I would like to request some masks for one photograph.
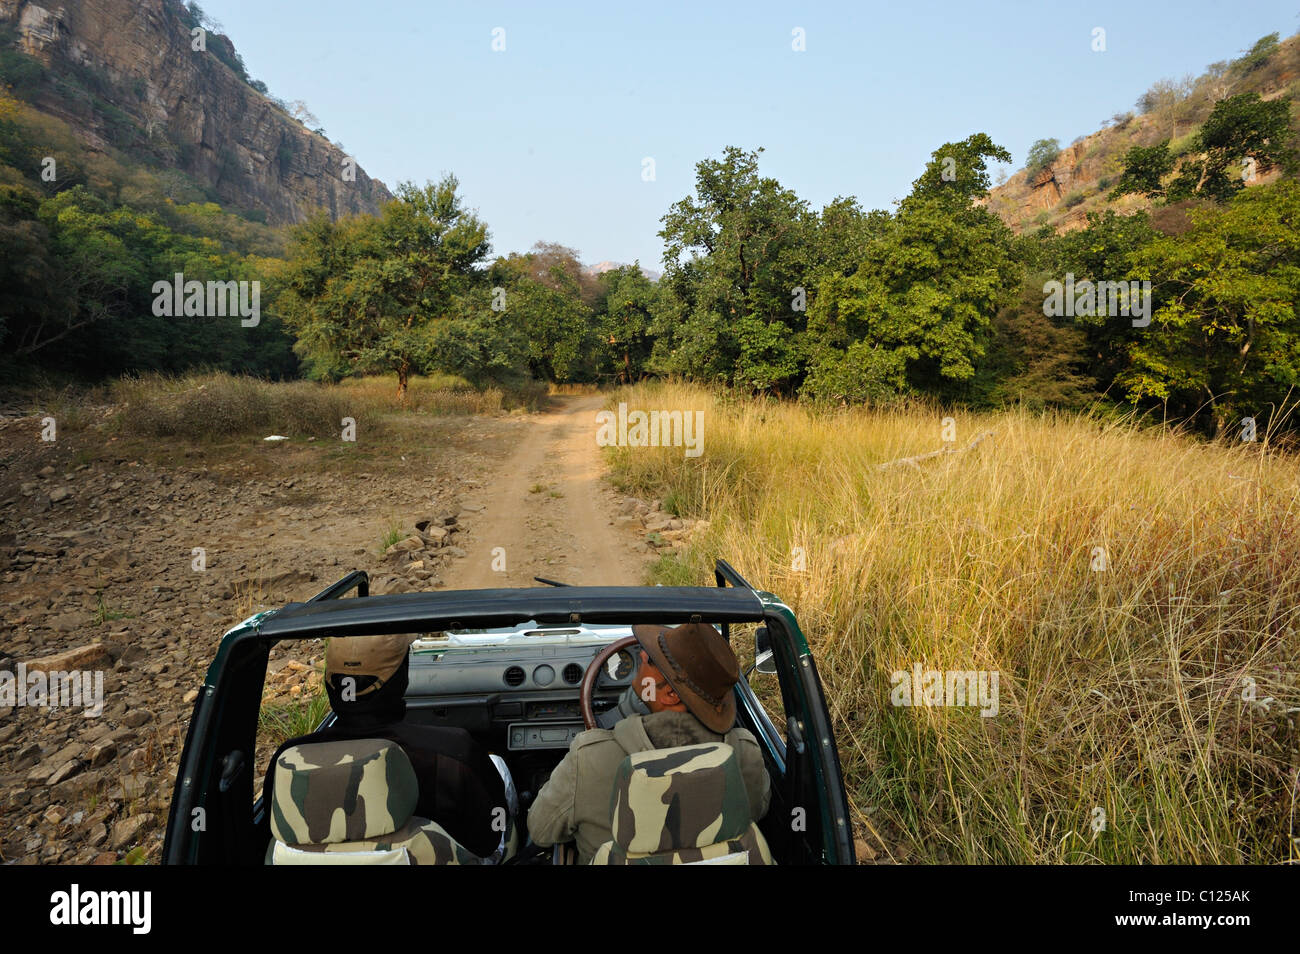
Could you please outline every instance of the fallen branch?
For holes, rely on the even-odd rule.
[[[963,448],[945,447],[938,450],[910,457],[902,458],[880,464],[876,469],[884,470],[897,465],[908,465],[919,468],[919,463],[939,456],[962,453],[973,449],[977,446],[986,438],[992,435],[994,431],[986,431],[974,439],[970,444]]]

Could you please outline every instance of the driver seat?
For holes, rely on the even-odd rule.
[[[638,752],[625,757],[618,770],[611,798],[612,840],[597,848],[592,865],[657,865],[702,864],[774,865],[775,861],[764,838],[752,817],[737,752],[725,741]]]
[[[463,847],[436,822],[413,816],[418,797],[418,780],[406,753],[398,744],[382,739],[357,740],[294,745],[281,752],[272,769],[275,775],[270,817],[273,840],[267,849],[267,864],[430,865],[477,865],[485,862]]]

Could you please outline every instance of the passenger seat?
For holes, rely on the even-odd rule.
[[[491,863],[468,852],[436,822],[413,816],[418,797],[418,782],[408,756],[398,744],[381,738],[294,745],[282,751],[271,769],[274,775],[270,822],[273,839],[267,850],[267,864],[468,865]]]

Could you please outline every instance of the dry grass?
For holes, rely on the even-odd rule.
[[[857,822],[878,851],[895,860],[982,862],[1262,863],[1300,860],[1297,599],[1300,594],[1300,463],[1262,443],[1209,445],[1166,430],[1024,411],[955,415],[957,448],[989,429],[993,435],[971,451],[883,469],[877,465],[942,447],[940,413],[921,409],[821,412],[670,385],[630,389],[615,397],[633,408],[705,409],[704,454],[691,461],[678,449],[610,449],[617,473],[627,488],[676,500],[682,513],[711,518],[710,530],[684,556],[685,566],[661,563],[659,578],[711,583],[711,561],[721,556],[795,609],[821,666]],[[986,718],[970,707],[900,707],[890,703],[891,675],[916,663],[925,669],[999,672],[999,712]]]
[[[493,389],[480,392],[458,377],[411,378],[405,400],[398,400],[395,375],[350,379],[336,386],[303,381],[275,382],[217,372],[170,377],[158,375],[122,378],[111,387],[111,399],[122,406],[117,421],[127,435],[149,438],[182,438],[199,441],[241,436],[283,435],[292,438],[340,438],[344,419],[350,418],[372,435],[382,428],[384,418],[394,414],[443,415],[492,415],[502,411],[503,393]]]
[[[377,410],[408,411],[429,415],[489,415],[499,413],[503,407],[503,393],[498,389],[477,390],[463,378],[447,375],[410,378],[404,400],[397,399],[397,379],[395,375],[381,375],[359,378],[345,379],[338,387],[353,400],[360,398],[366,407]]]
[[[327,438],[340,434],[344,417],[360,420],[365,412],[338,389],[307,382],[273,382],[221,373],[169,377],[157,375],[124,378],[113,384],[113,400],[123,406],[118,420],[125,433],[148,438],[183,438],[196,441],[248,435]]]

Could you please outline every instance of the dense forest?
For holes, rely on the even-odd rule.
[[[224,210],[176,174],[131,162],[112,149],[89,154],[69,128],[23,101],[23,58],[7,53],[0,118],[0,371],[8,377],[38,372],[92,380],[132,372],[214,368],[263,376],[331,380],[374,372],[396,373],[401,389],[412,375],[452,371],[479,385],[511,386],[525,381],[612,382],[673,375],[759,393],[831,403],[884,403],[919,395],[978,407],[1008,403],[1081,408],[1098,401],[1151,407],[1219,433],[1246,415],[1265,423],[1300,380],[1300,203],[1293,104],[1248,92],[1219,98],[1193,134],[1127,150],[1111,195],[1146,197],[1148,208],[1122,215],[1111,208],[1089,213],[1086,228],[1059,233],[1050,226],[1017,235],[989,207],[990,164],[1011,162],[1011,154],[983,132],[940,145],[907,196],[892,211],[866,210],[850,196],[817,209],[759,169],[763,150],[732,147],[697,164],[695,189],[664,212],[665,274],[652,282],[634,264],[592,276],[569,247],[540,242],[528,253],[493,258],[488,225],[471,212],[454,176],[423,186],[403,183],[380,215],[331,220],[325,215],[284,231]],[[158,313],[155,287],[179,274],[188,282],[259,282],[262,316],[251,328],[230,317],[175,317]],[[1101,306],[1095,289],[1120,282],[1150,290],[1141,319]],[[1218,75],[1256,71],[1279,46],[1274,35]],[[1044,306],[1053,282],[1075,295],[1065,316]]]

